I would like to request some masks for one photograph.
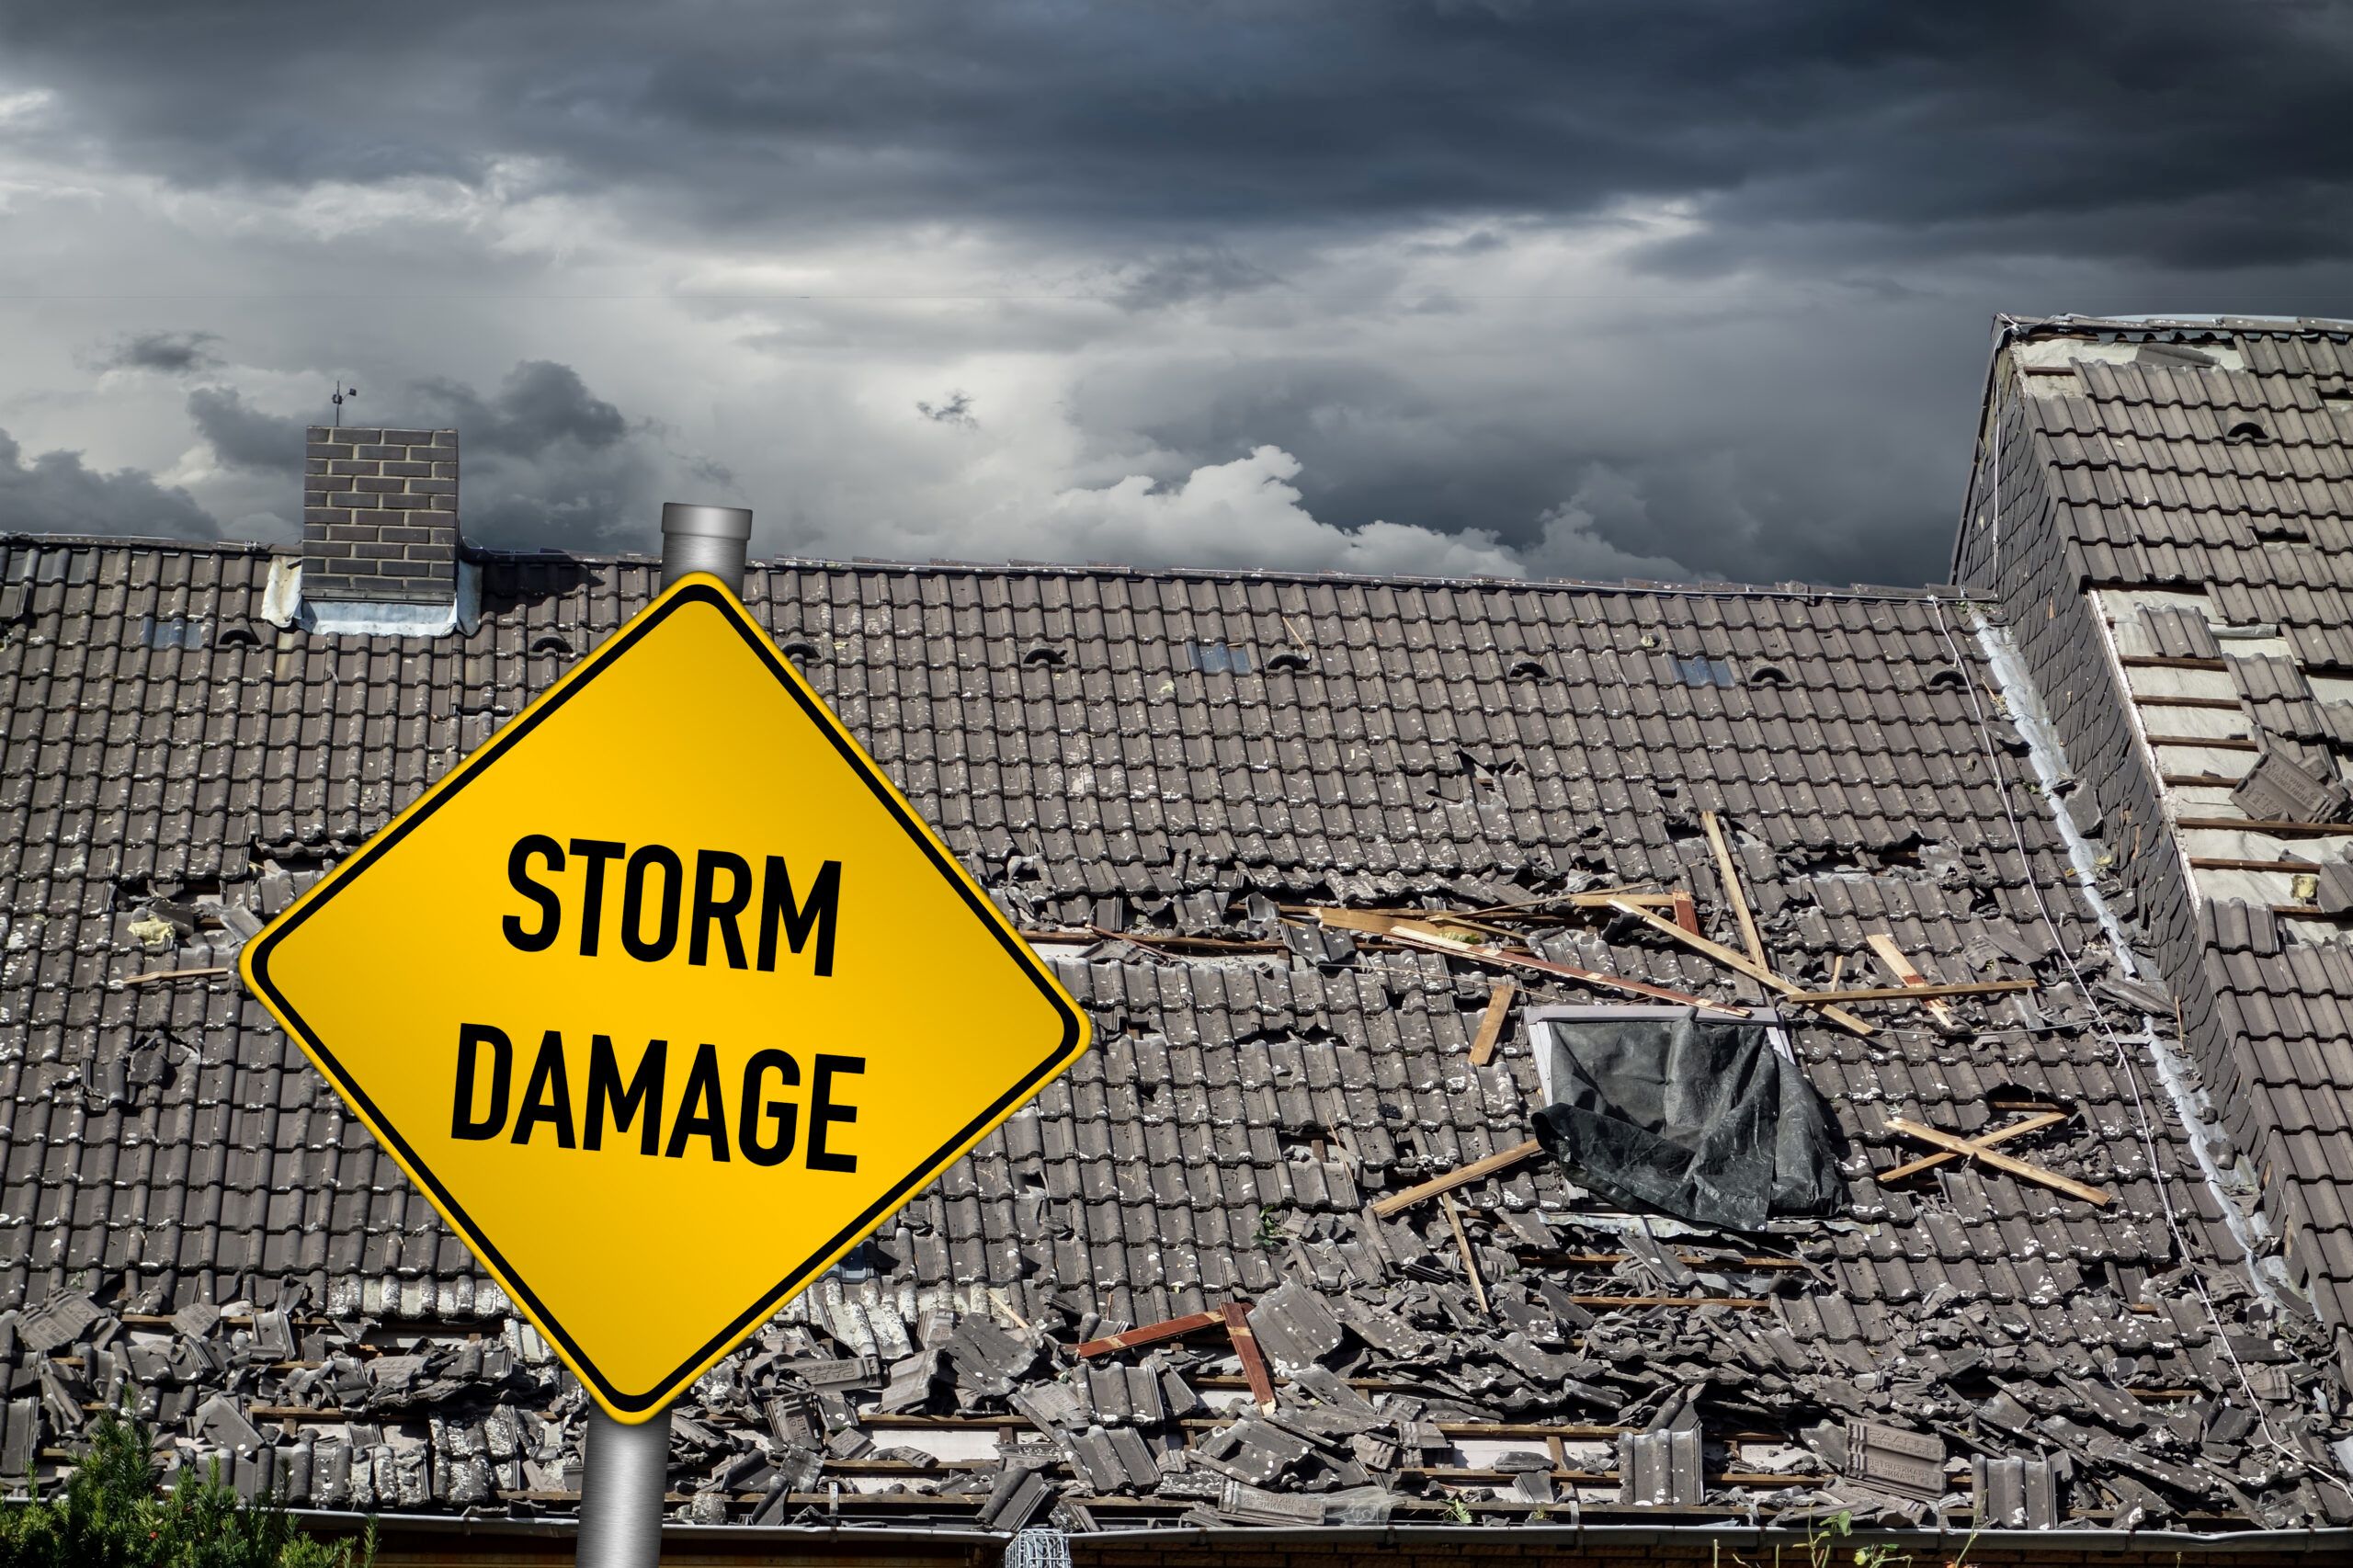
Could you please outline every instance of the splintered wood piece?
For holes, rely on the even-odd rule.
[[[1977,1150],[2065,1121],[2071,1114],[2063,1110],[2029,1116],[2019,1120],[1965,1140],[1972,1150]],[[1875,1175],[1877,1182],[1887,1184],[1928,1171],[1962,1156],[1949,1151],[1941,1151]]]
[[[1870,933],[1865,939],[1881,964],[1898,983],[1907,987],[1927,988],[1930,983],[1887,933]],[[1951,1024],[1955,1017],[1950,1007],[1943,1001],[1931,999],[1924,1004],[1939,1023]]]
[[[1810,1004],[1888,1000],[1914,1000],[1947,996],[2006,994],[2039,989],[2039,983],[2031,980],[2005,981],[1938,984],[1906,985],[1802,993],[1802,998]]]
[[[1375,1201],[1370,1207],[1377,1217],[1389,1218],[1404,1209],[1506,1169],[1542,1151],[1540,1142],[1531,1138],[1521,1143],[1495,1153],[1430,1179],[1401,1192]]]
[[[1074,1354],[1082,1358],[1161,1342],[1221,1325],[1226,1321],[1221,1312],[1206,1311],[1136,1327],[1082,1343],[1075,1347]]]
[[[188,978],[222,976],[233,974],[234,971],[231,966],[210,966],[147,973],[127,978],[120,983],[127,986],[139,986]]]
[[[1276,1394],[1267,1366],[1248,1321],[1250,1304],[1242,1302],[1227,1302],[1220,1311],[1252,1394],[1263,1413],[1272,1415],[1277,1407]]]
[[[1696,935],[1701,934],[1696,903],[1690,893],[1679,891],[1673,894],[1672,917],[1676,923],[1687,931]]]
[[[1476,1260],[1461,1219],[1459,1209],[1451,1194],[1441,1194],[1441,1205],[1464,1265],[1469,1281],[1482,1312],[1491,1314],[1492,1311]]]
[[[1470,1052],[1471,1062],[1475,1066],[1486,1066],[1493,1059],[1518,990],[1517,983],[1506,979],[1495,983]]]
[[[2032,1181],[2096,1206],[2105,1206],[2114,1201],[2113,1195],[1949,1133],[1901,1117],[1890,1117],[1884,1121],[1889,1130],[1968,1159],[1973,1159],[2022,1179]]]
[[[1314,906],[1312,912],[1323,926],[1378,935],[1386,934],[1400,917],[1392,913],[1329,906]]]
[[[1596,986],[1743,1017],[1750,1016],[1748,1010],[1732,1004],[1712,1001],[1671,989],[1530,956],[1480,947],[1416,923],[1399,921],[1385,934],[1392,941],[1478,962],[1562,977]]]
[[[1700,815],[1727,898],[1734,913],[1748,956],[1760,967],[1770,967],[1757,930],[1725,835],[1715,812],[1704,810]]]
[[[1748,975],[1790,1000],[1805,1005],[1806,994],[1802,988],[1744,954],[1700,937],[1690,934],[1670,921],[1622,900],[1610,900],[1608,908],[1639,920],[1647,926],[1741,973]],[[1868,1036],[1875,1032],[1874,1027],[1860,1017],[1837,1007],[1825,1006],[1816,1009],[1826,1018],[1857,1034]]]

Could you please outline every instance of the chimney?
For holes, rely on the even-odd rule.
[[[455,608],[459,596],[458,439],[457,430],[311,426],[307,430],[301,595],[306,604]]]

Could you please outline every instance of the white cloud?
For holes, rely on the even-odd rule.
[[[1105,487],[1068,487],[1054,494],[1034,523],[1038,537],[1033,547],[1067,560],[1115,559],[1142,564],[1345,571],[1372,574],[1520,576],[1521,562],[1483,529],[1454,534],[1380,520],[1352,531],[1320,521],[1301,505],[1301,493],[1290,483],[1302,470],[1297,459],[1275,446],[1259,446],[1244,458],[1195,469],[1176,485],[1156,486],[1149,477],[1132,474]]]

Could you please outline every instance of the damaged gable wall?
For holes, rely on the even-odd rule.
[[[2068,807],[2098,838],[2122,887],[2116,906],[2143,937],[2177,997],[2205,1090],[2222,1116],[2209,1146],[2250,1193],[2259,1187],[2280,1269],[2335,1330],[2339,1371],[2353,1377],[2352,1061],[2334,1000],[2353,988],[2344,836],[2348,725],[2338,721],[2342,673],[2353,659],[2353,329],[2342,323],[2008,323],[1994,360],[1979,463],[1956,555],[1962,582],[1997,605],[2055,722],[2078,783]]]

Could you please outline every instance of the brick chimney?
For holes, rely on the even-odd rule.
[[[456,430],[310,426],[307,431],[301,594],[306,603],[426,607],[454,606],[459,594],[458,435]]]

